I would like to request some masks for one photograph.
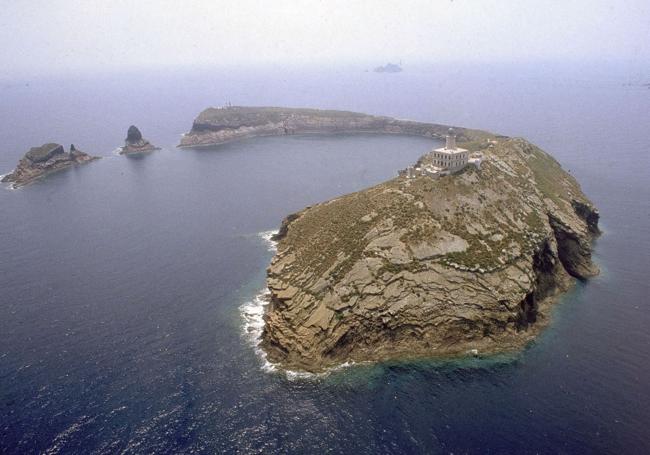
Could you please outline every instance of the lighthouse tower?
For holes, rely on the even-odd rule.
[[[453,128],[449,128],[447,133],[445,146],[440,148],[435,149],[429,154],[432,165],[439,169],[442,175],[462,169],[468,164],[469,155],[469,151],[456,146],[456,135]]]
[[[456,139],[455,132],[453,128],[449,128],[446,137],[446,142],[445,149],[450,150],[456,150]]]

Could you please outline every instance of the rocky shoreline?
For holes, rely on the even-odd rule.
[[[59,171],[80,164],[84,164],[98,159],[101,157],[92,156],[77,149],[72,144],[69,152],[65,152],[62,145],[54,143],[50,143],[37,147],[33,147],[23,156],[14,170],[2,178],[2,183],[11,183],[13,188],[24,186],[54,172]]]
[[[578,279],[582,281],[599,273],[591,258],[592,242],[598,234],[598,212],[582,192],[577,182],[549,155],[521,138],[498,138],[470,144],[486,157],[481,169],[467,168],[458,173],[437,179],[421,176],[411,180],[400,177],[365,190],[310,207],[285,219],[277,235],[278,251],[266,274],[270,295],[261,345],[270,361],[290,370],[319,372],[343,363],[422,357],[443,357],[494,353],[518,350],[534,339],[549,322],[551,305]]]
[[[302,134],[347,134],[362,133],[397,134],[439,138],[443,138],[448,130],[448,125],[433,124],[344,111],[297,108],[228,106],[221,108],[209,108],[200,113],[193,123],[191,130],[182,137],[179,147],[195,148],[215,146],[236,140],[257,137]],[[492,135],[482,131],[457,127],[458,141],[475,141]]]

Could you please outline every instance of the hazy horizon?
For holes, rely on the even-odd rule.
[[[0,78],[7,79],[46,74],[95,73],[176,67],[256,67],[274,65],[313,67],[336,65],[368,68],[388,62],[403,62],[407,66],[452,62],[475,63],[515,62],[553,62],[621,66],[646,78],[650,64],[650,50],[646,44],[650,39],[650,2],[633,0],[622,3],[580,0],[568,3],[555,0],[528,2],[500,1],[353,1],[275,1],[272,5],[246,0],[236,2],[192,1],[179,5],[171,1],[113,2],[90,0],[86,1],[53,1],[46,4],[31,2],[6,4],[0,14],[0,36],[4,44],[0,51],[4,64]]]

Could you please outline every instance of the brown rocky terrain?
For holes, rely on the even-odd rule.
[[[26,185],[53,172],[67,168],[77,164],[83,164],[100,158],[89,155],[77,149],[72,144],[69,152],[66,153],[62,145],[54,143],[48,143],[38,147],[34,147],[29,150],[19,162],[13,172],[4,176],[1,182],[6,182],[11,183],[14,188]]]
[[[127,136],[125,140],[125,145],[121,148],[120,153],[121,154],[139,153],[152,151],[159,150],[159,148],[150,143],[148,140],[144,139],[139,129],[135,126],[131,125],[127,132]]]
[[[269,268],[267,282],[272,297],[266,313],[261,345],[271,361],[290,369],[315,372],[349,361],[376,361],[386,359],[494,353],[519,349],[535,337],[549,321],[551,304],[577,279],[584,280],[599,272],[591,260],[592,241],[598,234],[598,213],[576,182],[551,156],[523,139],[495,137],[463,143],[464,148],[483,151],[484,159],[480,171],[471,165],[458,173],[436,179],[424,176],[413,179],[398,177],[371,188],[307,208],[286,218],[277,236],[278,251]]]
[[[445,136],[449,126],[411,121],[344,111],[272,107],[246,107],[233,106],[220,108],[209,108],[200,113],[194,121],[191,131],[183,136],[178,147],[201,147],[212,146],[235,140],[254,137],[317,133],[322,134],[365,133],[401,134],[441,138]],[[476,140],[485,137],[489,134],[481,131],[458,128],[457,133],[459,141]]]

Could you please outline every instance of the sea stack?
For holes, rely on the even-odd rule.
[[[289,369],[317,372],[343,363],[424,357],[472,356],[519,350],[534,338],[549,321],[553,302],[577,280],[585,280],[599,272],[591,259],[592,241],[598,234],[598,212],[581,190],[578,182],[549,155],[524,139],[495,136],[456,147],[452,130],[445,147],[432,150],[399,176],[373,187],[312,206],[286,218],[277,236],[278,251],[266,273],[270,297],[261,344],[269,360]]]
[[[77,149],[72,144],[70,147],[70,152],[65,152],[62,145],[55,143],[48,143],[38,147],[34,147],[29,150],[19,162],[13,172],[4,176],[2,182],[11,183],[14,188],[26,185],[50,173],[70,167],[77,164],[83,164],[100,158],[92,156]]]
[[[120,154],[138,153],[151,151],[160,149],[151,144],[148,140],[144,139],[139,129],[135,125],[131,125],[128,129],[127,136],[125,140],[125,145],[121,148]]]

